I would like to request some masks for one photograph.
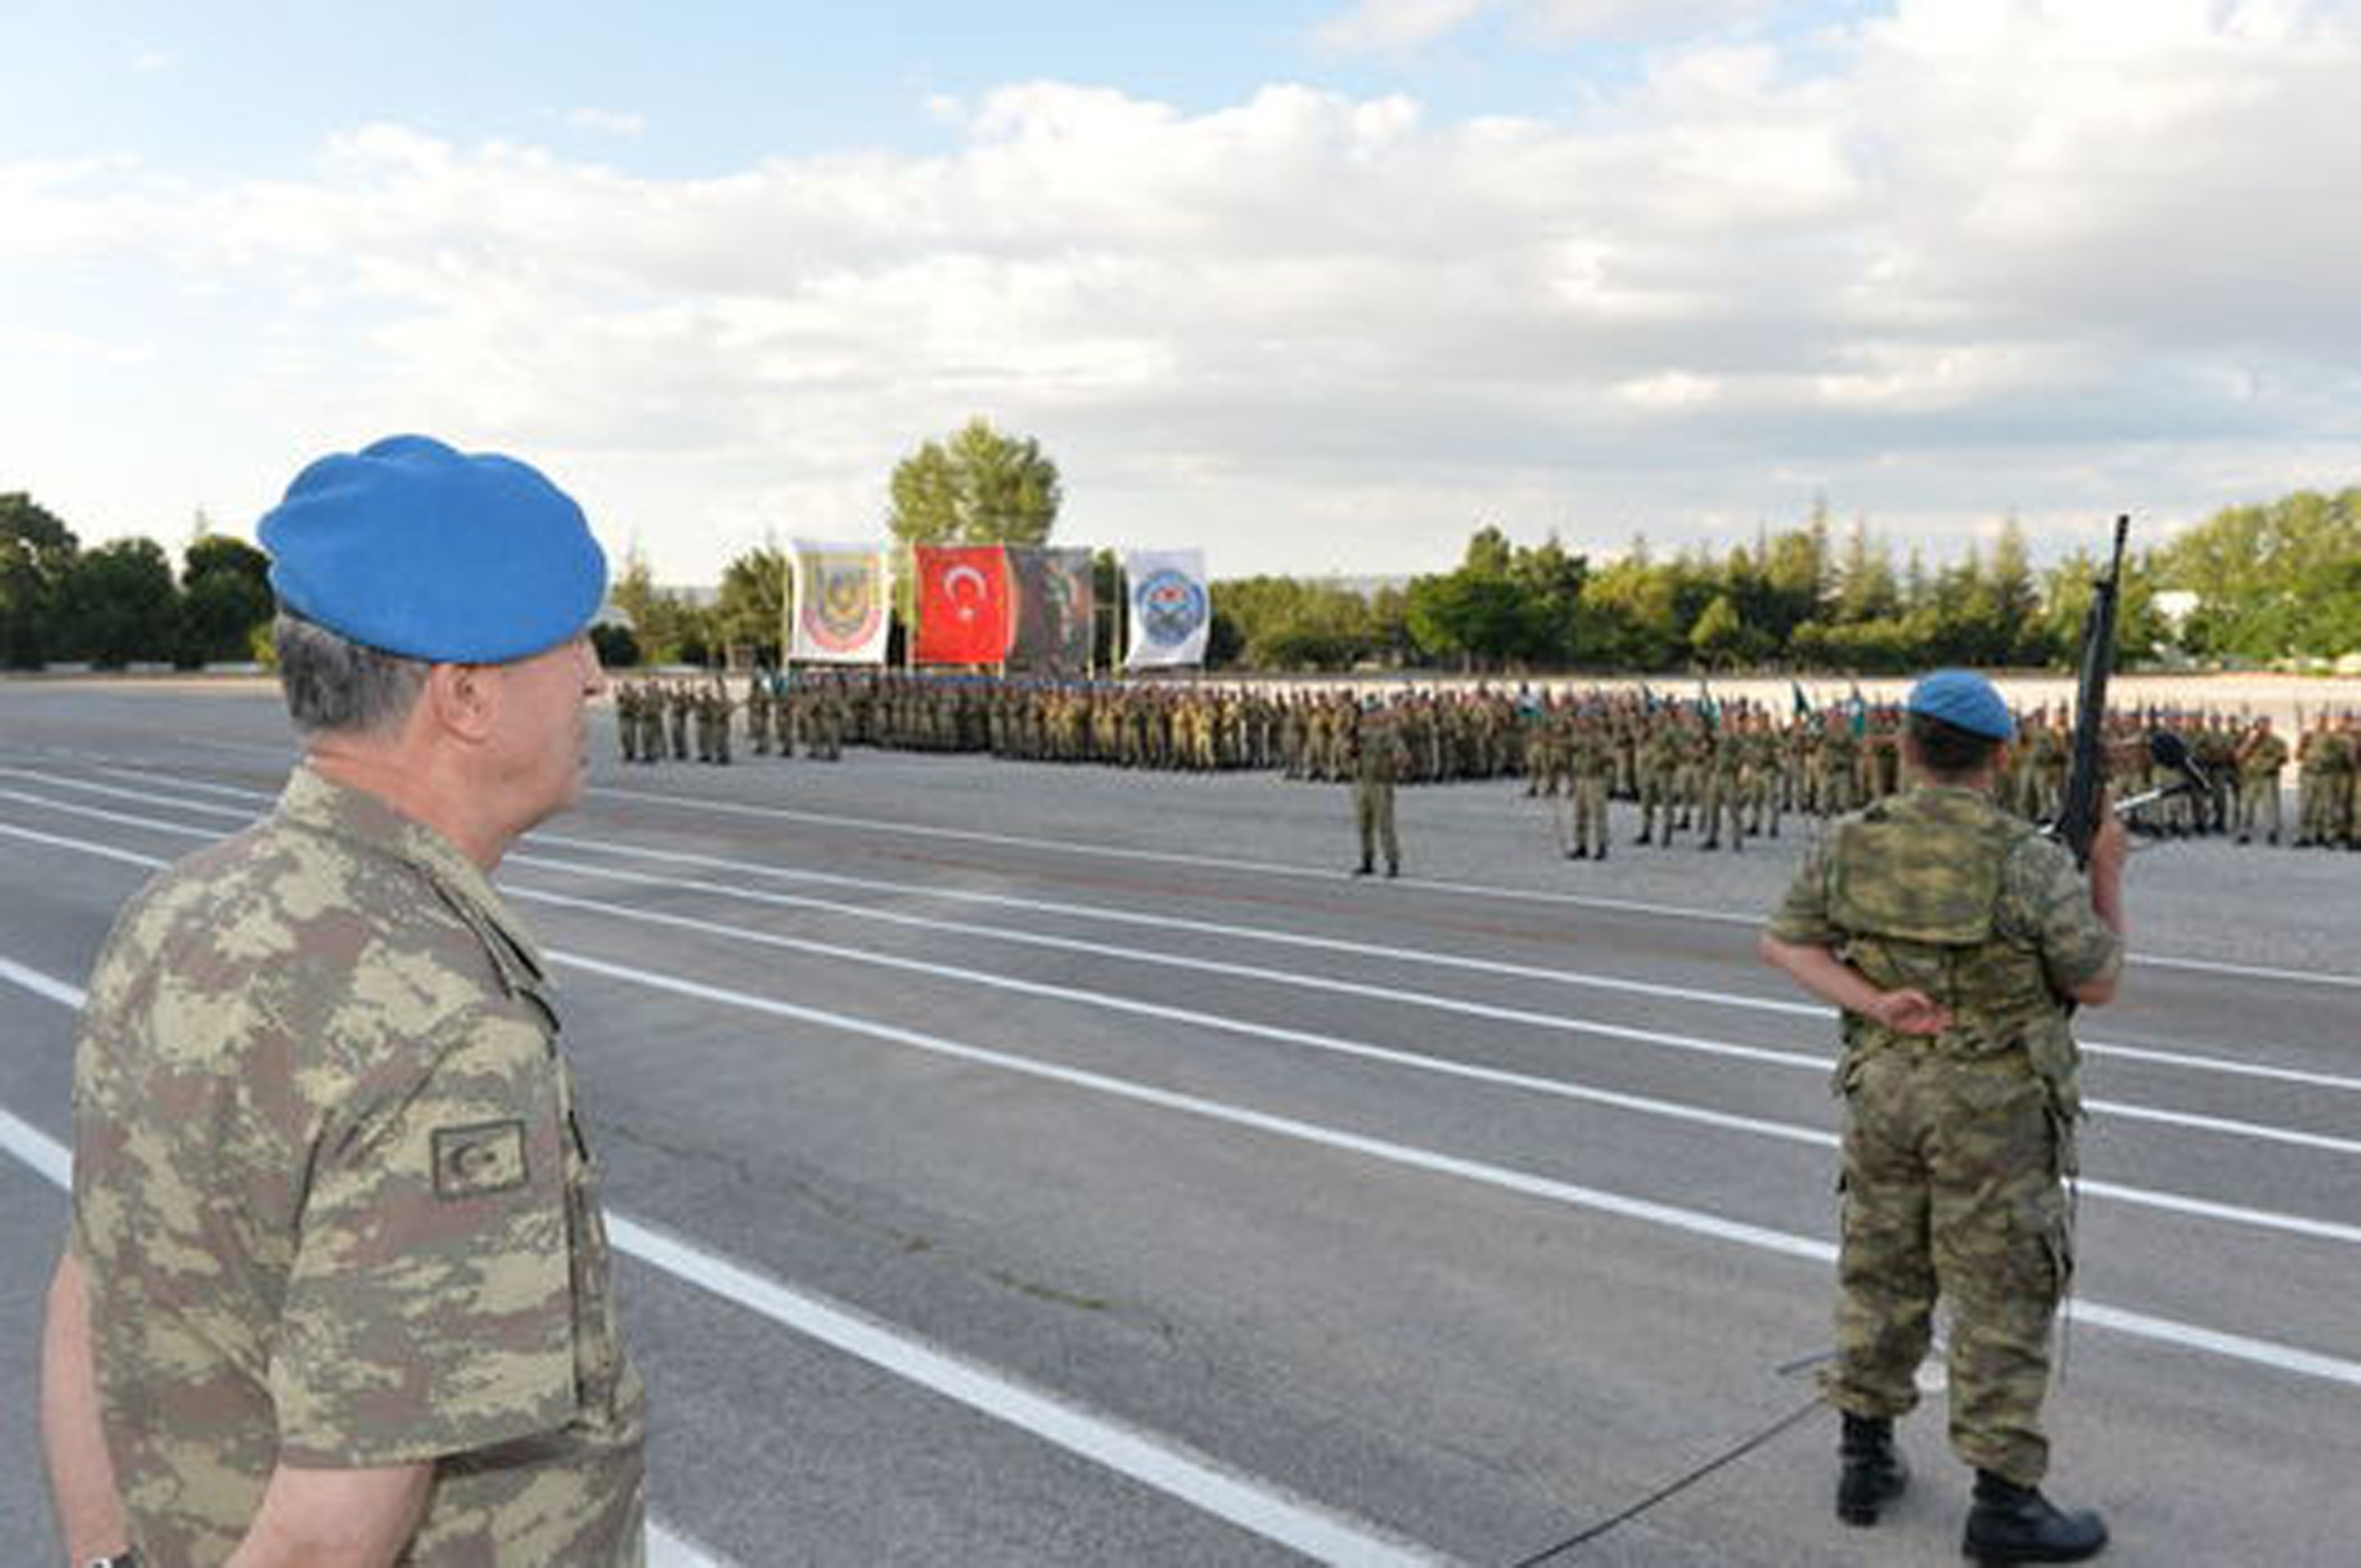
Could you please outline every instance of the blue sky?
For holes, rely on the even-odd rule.
[[[2356,0],[1303,0],[1185,5],[244,4],[12,6],[0,16],[13,97],[0,155],[0,488],[29,489],[85,536],[184,536],[194,510],[241,532],[307,456],[406,428],[534,459],[584,498],[613,550],[640,549],[666,580],[708,580],[732,554],[770,539],[875,535],[894,458],[976,413],[1040,439],[1067,472],[1069,541],[1208,548],[1215,573],[1442,570],[1480,522],[1610,554],[1641,530],[1666,546],[1745,536],[1828,501],[1906,547],[1956,554],[2017,515],[2052,554],[2129,509],[2158,531],[2296,487],[2356,481],[2361,330],[2345,302],[2361,243],[2348,178],[2361,157],[2349,86],[2361,56]]]

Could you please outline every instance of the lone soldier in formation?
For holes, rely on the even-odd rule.
[[[2103,1549],[2108,1534],[2095,1513],[2060,1511],[2040,1493],[2048,1451],[2039,1422],[2054,1317],[2071,1271],[2070,1214],[2061,1182],[2076,1171],[2073,1139],[2080,1106],[2069,1006],[2111,1002],[2121,967],[2125,831],[2103,810],[2085,887],[2069,851],[1993,802],[1993,784],[2014,720],[1996,689],[1972,673],[1942,670],[1912,690],[1901,742],[1912,788],[1839,820],[1809,853],[1760,941],[1761,956],[1842,1014],[1845,1047],[1836,1078],[1846,1106],[1836,1358],[1826,1390],[1842,1415],[1836,1512],[1848,1524],[1869,1526],[1907,1481],[1892,1423],[1912,1409],[1938,1294],[1950,1304],[1949,1433],[1953,1450],[1977,1471],[1963,1549],[1983,1564],[2080,1562]]]
[[[1407,756],[1400,738],[1387,717],[1373,708],[1363,711],[1351,733],[1352,773],[1360,857],[1355,875],[1372,874],[1377,851],[1381,848],[1386,863],[1385,876],[1391,878],[1399,876],[1400,855],[1395,818],[1395,784],[1406,767]]]

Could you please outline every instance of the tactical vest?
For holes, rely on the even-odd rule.
[[[1876,987],[1917,989],[1951,1012],[1952,1025],[1937,1037],[1903,1036],[1862,1014],[1846,1014],[1848,1058],[1895,1047],[1927,1050],[1965,1059],[2019,1060],[2048,1083],[2070,1114],[2074,1105],[2075,1051],[2064,1008],[2048,988],[2039,950],[2000,931],[1997,917],[2007,861],[2034,828],[1979,800],[1921,789],[1881,802],[1839,825],[1830,858],[1828,907],[1831,922],[1844,934],[1839,952]]]

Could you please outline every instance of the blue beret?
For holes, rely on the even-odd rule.
[[[1907,711],[1944,721],[1962,730],[2004,742],[2015,737],[2015,720],[2004,700],[1987,679],[1968,670],[1948,669],[1928,674],[1914,686],[1907,700]]]
[[[579,507],[538,471],[520,461],[491,454],[468,455],[425,436],[401,435],[380,440],[356,455],[332,454],[306,466],[258,526],[260,541],[272,558],[269,580],[284,607],[352,641],[388,652],[436,663],[500,663],[543,652],[580,633],[604,600],[607,564]]]

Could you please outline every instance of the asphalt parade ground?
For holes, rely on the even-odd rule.
[[[1752,957],[1808,824],[1732,854],[1632,849],[1627,807],[1608,863],[1562,860],[1542,804],[1510,783],[1402,790],[1403,880],[1356,881],[1348,793],[1259,775],[1190,776],[849,750],[844,760],[625,766],[600,710],[585,802],[517,847],[499,881],[550,952],[620,1261],[627,1333],[652,1390],[651,1504],[658,1563],[1376,1563],[1769,1565],[1955,1564],[1970,1477],[1946,1453],[1939,1377],[1902,1431],[1915,1485],[1872,1531],[1831,1517],[1835,1417],[1809,1401],[1828,1332],[1834,1204],[1833,1021]],[[2143,850],[2128,876],[2135,958],[2119,1003],[2084,1014],[2086,1127],[2077,1293],[2052,1414],[2054,1496],[2107,1512],[2121,1564],[2333,1565],[2361,1563],[2361,856],[2197,842]],[[268,808],[295,752],[274,693],[64,682],[0,682],[0,1506],[10,1562],[52,1562],[33,1403],[39,1299],[63,1229],[71,1035],[82,986],[116,907],[153,870]]]

